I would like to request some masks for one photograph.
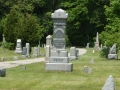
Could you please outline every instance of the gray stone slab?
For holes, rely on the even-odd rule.
[[[0,71],[0,75],[1,77],[5,77],[6,73],[6,69],[5,68],[1,68]]]
[[[88,74],[92,74],[92,68],[89,68],[88,70]]]
[[[45,70],[59,71],[66,71],[71,72],[73,69],[73,64],[71,63],[46,63],[45,66]]]
[[[86,67],[85,65],[83,70],[86,74],[88,70],[88,69],[87,65]]]
[[[118,55],[116,54],[108,54],[108,59],[110,60],[114,59],[118,59]]]
[[[14,60],[18,60],[18,57],[16,56],[14,56]]]

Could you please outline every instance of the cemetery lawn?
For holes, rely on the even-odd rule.
[[[75,61],[71,61],[69,62],[73,63],[74,70],[71,72],[50,71],[45,71],[44,68],[44,62],[37,63],[31,64],[26,65],[26,70],[23,70],[23,65],[12,68],[10,68],[6,69],[6,77],[0,77],[0,90],[101,90],[105,82],[109,76],[110,75],[112,75],[114,79],[115,85],[116,90],[119,90],[120,88],[120,60],[108,60],[104,58],[101,58],[98,51],[95,51],[94,55],[92,52],[93,49],[92,48],[88,48],[86,54],[85,54],[79,57],[79,59]],[[88,68],[92,68],[92,74],[90,74],[90,75],[82,71],[84,66],[88,66]],[[90,61],[93,57],[94,59],[94,64],[91,64]],[[120,54],[118,55],[119,57],[120,55]]]

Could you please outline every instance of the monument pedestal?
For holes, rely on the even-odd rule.
[[[23,50],[22,52],[22,48],[16,48],[15,53],[18,54],[22,54]]]
[[[71,72],[73,69],[73,64],[71,63],[46,63],[45,66],[45,70],[58,71],[66,71]]]
[[[118,55],[116,54],[108,54],[108,59],[118,59]]]

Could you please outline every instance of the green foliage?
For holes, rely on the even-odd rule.
[[[14,43],[8,42],[2,42],[0,43],[1,47],[3,47],[5,49],[10,49],[8,50],[14,49]]]
[[[100,52],[100,56],[103,58],[108,58],[109,50],[111,50],[107,47],[105,45],[101,50]]]
[[[14,5],[10,12],[11,13],[7,15],[6,20],[4,27],[4,33],[6,40],[6,41],[15,43],[16,39],[17,39],[18,35],[22,28],[21,29],[22,25],[22,18],[21,20],[22,16],[22,13],[21,15],[20,10],[18,6]]]
[[[106,17],[104,11],[105,11],[104,6],[104,5],[109,6],[109,4],[110,0],[11,0],[0,0],[0,20],[7,15],[6,20],[7,20],[5,24],[1,26],[5,31],[6,32],[11,33],[9,35],[6,33],[5,36],[6,40],[8,41],[15,42],[17,38],[21,38],[21,30],[24,30],[24,27],[28,27],[22,24],[26,24],[25,22],[28,22],[29,20],[24,22],[24,21],[27,16],[34,16],[38,19],[37,24],[39,25],[39,29],[37,29],[38,31],[36,35],[39,35],[39,39],[41,39],[41,43],[45,42],[45,40],[46,36],[50,34],[50,35],[53,34],[53,23],[51,17],[51,13],[55,12],[53,11],[60,8],[66,10],[69,15],[69,17],[67,23],[66,33],[68,36],[69,40],[72,45],[74,45],[81,46],[79,45],[85,46],[88,42],[92,43],[93,41],[93,37],[97,36],[96,35],[96,32],[100,32],[99,33],[104,30],[104,26],[106,25]],[[113,13],[117,13],[119,11],[119,7],[118,9],[115,8],[119,6],[119,1],[115,1],[113,12]],[[116,14],[116,16],[120,16],[118,15]],[[108,15],[111,15],[111,11],[110,14]],[[36,39],[35,42],[37,41]]]
[[[105,12],[107,19],[108,23],[105,27],[104,29],[106,30],[104,31],[100,34],[100,39],[101,43],[104,43],[106,40],[106,45],[110,47],[115,43],[117,43],[117,47],[120,48],[120,37],[119,39],[120,33],[120,23],[119,25],[120,21],[120,17],[118,12],[115,12],[120,10],[119,6],[120,8],[119,0],[115,1],[117,0],[111,0],[110,5],[111,6],[105,6]]]

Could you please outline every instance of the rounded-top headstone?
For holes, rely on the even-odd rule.
[[[56,18],[59,19],[57,18],[63,19],[68,18],[68,13],[66,13],[66,11],[62,9],[57,9],[59,10],[55,10],[54,13],[53,12],[51,16],[52,18]]]

